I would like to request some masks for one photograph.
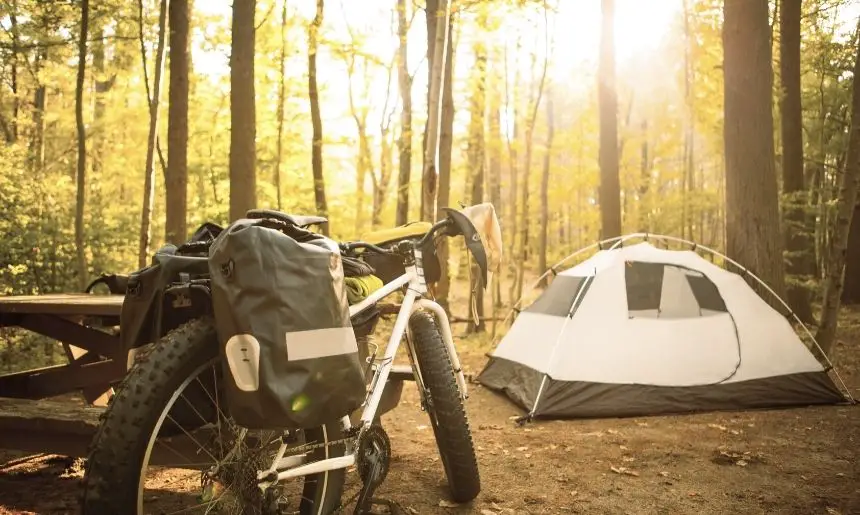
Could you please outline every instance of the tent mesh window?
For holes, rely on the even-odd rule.
[[[626,293],[629,317],[674,319],[707,316],[727,312],[726,305],[715,284],[705,275],[698,271],[676,265],[660,263],[633,261],[626,261],[625,266],[625,277]]]

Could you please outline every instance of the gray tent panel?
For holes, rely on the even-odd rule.
[[[586,282],[586,278],[573,276],[558,275],[550,284],[537,300],[523,311],[565,317],[570,313],[571,307],[577,296],[581,287],[590,283],[591,281]]]
[[[673,387],[638,384],[615,384],[578,381],[556,381],[548,378],[534,416],[558,418],[613,417],[639,416],[703,411],[771,408],[844,403],[845,398],[824,371],[791,374],[730,383],[681,387]],[[481,384],[490,389],[504,394],[527,412],[532,409],[543,374],[531,368],[505,359],[493,357],[478,378]]]

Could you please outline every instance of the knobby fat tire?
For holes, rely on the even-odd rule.
[[[181,384],[194,372],[210,361],[218,365],[219,349],[214,324],[211,318],[205,317],[187,322],[164,336],[142,355],[118,388],[102,418],[99,428],[90,446],[80,498],[81,511],[84,515],[136,514],[139,479],[143,457],[154,427],[167,402]],[[345,470],[340,469],[328,472],[325,488],[320,488],[322,474],[305,477],[301,514],[329,514],[338,507],[343,490]],[[323,428],[305,431],[309,441],[322,440]],[[329,441],[342,432],[337,423],[326,426]],[[343,454],[343,444],[329,447],[329,456]],[[324,458],[325,448],[310,454],[311,461]]]
[[[471,501],[479,494],[481,486],[478,467],[469,425],[463,402],[446,346],[434,316],[424,311],[417,311],[410,317],[410,326],[417,360],[424,386],[429,394],[427,409],[451,492],[453,500],[460,503]]]

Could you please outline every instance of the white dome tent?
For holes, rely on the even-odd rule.
[[[778,298],[763,282],[731,259],[703,246],[674,237],[637,233],[601,242],[576,252],[551,269],[557,276],[533,304],[522,310],[477,379],[484,386],[503,393],[534,417],[554,418],[632,416],[724,409],[741,409],[851,402],[850,393],[842,394],[824,368],[803,343],[786,318],[764,301],[741,276],[715,265],[694,252],[698,248],[732,263]],[[556,273],[564,263],[596,246],[602,250],[574,267]],[[691,250],[664,250],[651,245],[649,239],[687,244]],[[624,244],[633,238],[646,240],[632,245]]]

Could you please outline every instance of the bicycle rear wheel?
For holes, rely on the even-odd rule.
[[[270,466],[283,432],[248,430],[238,427],[226,413],[220,388],[221,366],[215,329],[211,318],[191,320],[164,336],[137,362],[119,387],[106,412],[99,430],[92,443],[84,477],[81,507],[83,514],[206,513],[267,513],[278,503],[289,511],[315,515],[331,513],[339,505],[344,483],[344,469],[310,475],[264,495],[257,487],[256,471]],[[327,443],[340,438],[341,430],[336,423],[294,434],[296,445]],[[321,446],[308,452],[306,459],[310,461],[343,455],[345,447],[342,443]]]

